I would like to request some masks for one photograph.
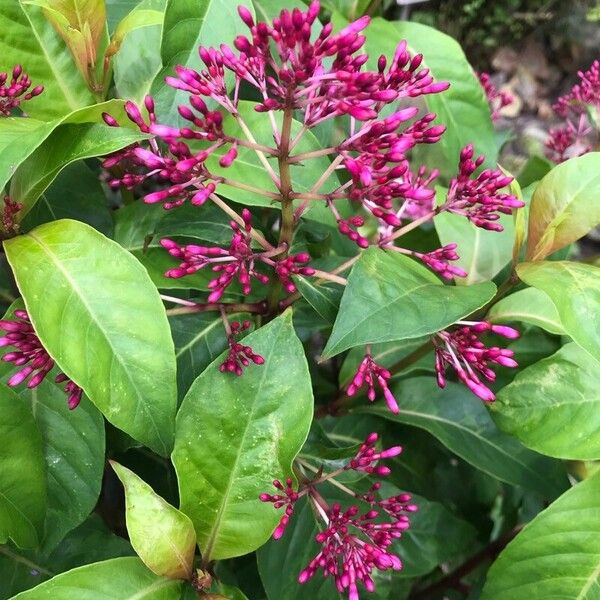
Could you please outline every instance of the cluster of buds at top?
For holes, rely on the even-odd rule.
[[[41,85],[36,86],[30,91],[28,91],[32,84],[30,78],[23,70],[22,65],[15,65],[9,78],[8,72],[0,72],[0,116],[10,116],[13,110],[19,107],[23,101],[29,100],[41,94],[45,88]]]
[[[165,209],[176,208],[187,202],[199,208],[208,201],[221,207],[232,219],[233,236],[229,248],[179,244],[172,240],[162,240],[163,247],[180,262],[166,276],[181,278],[207,266],[218,275],[209,282],[208,303],[220,303],[232,283],[238,284],[243,297],[255,292],[254,282],[272,286],[266,298],[269,313],[276,311],[281,293],[295,293],[293,275],[314,275],[340,283],[340,277],[313,269],[307,252],[290,255],[295,227],[312,203],[322,203],[331,211],[341,233],[362,248],[372,245],[409,254],[446,279],[467,275],[451,263],[459,258],[455,243],[422,254],[396,245],[396,240],[443,210],[465,217],[478,227],[501,232],[499,218],[524,204],[503,190],[512,180],[497,170],[482,169],[483,157],[474,158],[474,148],[468,145],[461,153],[458,176],[451,182],[445,202],[436,208],[434,183],[439,175],[438,170],[410,164],[411,151],[419,145],[437,143],[446,130],[433,113],[421,112],[413,103],[417,97],[444,92],[450,84],[434,80],[421,55],[411,55],[405,41],[400,41],[391,59],[380,55],[373,70],[367,70],[368,55],[363,52],[369,17],[362,17],[335,34],[331,23],[322,26],[318,19],[320,2],[313,0],[306,10],[284,10],[270,22],[257,22],[246,7],[238,7],[239,16],[250,32],[216,48],[198,48],[203,66],[197,70],[179,64],[166,84],[188,93],[188,103],[177,107],[184,126],[159,123],[152,97],[147,97],[140,108],[130,101],[125,106],[126,115],[148,138],[104,159],[104,167],[110,171],[110,185],[137,188],[146,203],[162,203]],[[278,241],[271,243],[252,228],[247,208],[240,215],[224,203],[218,193],[234,188],[258,196],[282,208]],[[327,148],[301,152],[299,143],[307,130],[340,116],[349,128],[344,139]],[[350,395],[366,384],[370,399],[379,385],[392,412],[399,408],[386,384],[390,374],[366,356],[349,390]],[[255,153],[270,180],[263,190],[236,178],[234,166],[240,151]],[[260,97],[255,109],[272,128],[272,140],[251,130],[240,102],[240,89],[253,86]],[[331,160],[314,182],[304,182],[304,190],[294,189],[293,170],[312,160]],[[366,218],[377,221],[376,239],[370,239],[362,229]],[[226,368],[237,372],[241,365],[233,359]],[[119,126],[114,117],[104,114],[106,124]],[[348,206],[354,208],[357,214],[347,215]]]
[[[481,376],[488,381],[493,382],[496,377],[495,372],[489,367],[489,363],[494,363],[506,367],[514,368],[518,366],[512,350],[496,347],[486,347],[479,337],[485,333],[490,332],[509,339],[515,339],[519,337],[519,332],[511,327],[500,325],[494,325],[485,321],[480,322],[458,322],[459,327],[451,331],[442,331],[436,334],[433,338],[435,349],[437,380],[438,384],[442,389],[446,384],[445,372],[447,366],[451,367],[456,373],[458,377],[473,393],[486,402],[492,402],[496,399],[494,394],[481,380]]]
[[[377,465],[378,461],[398,456],[402,450],[399,446],[378,452],[375,448],[378,438],[377,433],[371,433],[360,447],[355,457],[340,469],[324,476],[320,470],[317,479],[303,482],[296,491],[290,478],[283,484],[277,480],[273,482],[279,494],[260,494],[260,501],[272,503],[276,509],[285,507],[285,512],[273,534],[274,539],[281,539],[293,513],[296,502],[303,496],[307,496],[323,523],[323,528],[314,538],[322,548],[299,575],[298,582],[305,583],[320,570],[325,577],[333,576],[338,592],[347,592],[350,600],[358,600],[359,594],[357,583],[361,582],[367,591],[374,591],[375,584],[371,575],[374,569],[383,570],[399,570],[403,567],[400,558],[390,551],[390,547],[410,525],[408,514],[417,510],[409,494],[399,494],[385,499],[379,498],[380,482],[375,482],[366,494],[356,494],[347,489],[354,499],[366,504],[366,510],[362,511],[358,504],[353,504],[344,510],[339,502],[330,506],[316,489],[317,485],[333,478],[346,470],[362,471],[374,476],[384,477],[390,474],[389,467]]]
[[[0,320],[0,329],[5,332],[5,336],[0,338],[0,346],[12,346],[17,349],[4,354],[2,360],[23,368],[10,377],[7,383],[11,388],[27,381],[27,388],[37,387],[54,367],[55,363],[42,344],[35,331],[26,310],[14,310],[15,320]],[[54,380],[58,383],[66,382],[65,391],[68,397],[68,407],[72,409],[76,408],[80,402],[83,390],[67,377],[64,373],[59,373]]]
[[[17,219],[17,215],[24,206],[20,203],[12,200],[9,196],[4,196],[4,204],[2,212],[2,223],[3,233],[8,236],[16,234],[18,232],[19,226]]]
[[[573,86],[569,93],[560,97],[553,107],[556,114],[564,120],[562,125],[550,129],[549,136],[545,143],[548,157],[557,164],[570,158],[582,155],[592,151],[600,136],[600,61],[596,60],[587,71],[578,71],[579,82]]]
[[[478,75],[480,83],[483,88],[487,100],[490,107],[492,120],[497,121],[500,117],[502,109],[510,105],[514,102],[513,96],[508,92],[504,90],[499,90],[494,84],[489,73],[482,72]]]

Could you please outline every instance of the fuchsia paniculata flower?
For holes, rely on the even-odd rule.
[[[2,226],[5,235],[13,235],[17,233],[19,228],[16,216],[23,207],[21,203],[12,200],[9,196],[4,196],[4,204],[2,214]]]
[[[509,92],[498,89],[494,84],[489,73],[482,72],[478,74],[479,79],[490,107],[492,120],[499,120],[502,109],[510,105],[514,102],[514,98]]]
[[[4,354],[2,360],[23,368],[9,378],[8,385],[13,387],[27,381],[27,388],[33,388],[39,385],[53,368],[55,363],[46,350],[37,335],[25,310],[14,310],[15,320],[0,320],[0,329],[6,332],[4,337],[0,337],[0,346],[14,346],[16,350]],[[74,409],[79,405],[82,394],[82,389],[63,373],[59,373],[54,380],[58,383],[67,382],[64,389],[68,397],[68,409]]]
[[[451,367],[456,373],[458,377],[473,393],[486,402],[491,402],[495,400],[495,394],[481,381],[481,375],[485,380],[493,382],[496,376],[493,370],[489,367],[489,363],[495,363],[502,366],[513,368],[519,366],[513,358],[514,354],[512,350],[500,348],[495,346],[488,347],[480,340],[480,336],[488,331],[509,339],[515,339],[520,336],[519,332],[511,327],[500,325],[494,325],[486,321],[478,322],[468,322],[458,321],[459,327],[450,331],[446,330],[437,333],[433,338],[435,349],[437,380],[438,384],[442,389],[446,384],[445,371],[447,366]]]
[[[248,366],[252,362],[257,365],[264,365],[264,358],[253,351],[251,347],[240,343],[236,340],[236,336],[249,329],[252,323],[247,320],[242,323],[235,321],[230,324],[228,332],[228,340],[229,350],[226,358],[219,368],[221,372],[229,372],[234,373],[239,376],[242,375],[243,368]]]
[[[41,85],[36,86],[28,92],[32,84],[28,74],[24,72],[21,65],[15,65],[12,70],[11,76],[6,72],[0,72],[0,116],[10,116],[14,108],[20,107],[21,103],[31,99],[41,94],[45,88]]]
[[[417,507],[411,503],[411,495],[402,493],[382,500],[379,496],[381,482],[375,482],[366,494],[358,494],[339,484],[356,501],[365,505],[363,509],[356,503],[344,509],[339,502],[330,506],[317,489],[318,485],[348,470],[362,471],[377,477],[386,477],[392,471],[386,466],[378,465],[379,461],[398,456],[403,450],[398,446],[378,452],[375,448],[378,438],[377,433],[371,433],[360,447],[356,455],[341,468],[325,475],[319,469],[315,479],[303,481],[296,491],[290,478],[284,484],[277,480],[272,483],[281,494],[260,494],[260,501],[272,503],[276,509],[285,507],[285,512],[273,534],[274,539],[281,539],[293,515],[296,502],[306,495],[322,523],[322,530],[315,536],[315,540],[322,548],[299,575],[298,582],[305,583],[320,570],[325,577],[332,576],[339,593],[347,592],[350,600],[358,600],[359,594],[357,583],[361,582],[367,591],[374,592],[375,584],[371,575],[374,570],[402,570],[402,563],[399,557],[390,551],[390,547],[410,525],[408,514],[416,511]]]
[[[569,93],[559,97],[553,108],[557,116],[562,117],[564,121],[562,125],[550,129],[549,136],[545,143],[548,158],[556,163],[560,163],[568,159],[591,152],[600,139],[600,60],[595,60],[587,71],[578,71],[579,82],[573,86]]]

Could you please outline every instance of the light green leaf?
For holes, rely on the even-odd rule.
[[[101,113],[106,112],[120,116],[124,115],[122,100],[111,100],[111,101],[77,110],[53,121],[47,122],[40,121],[30,118],[25,119],[20,117],[0,119],[0,152],[3,159],[0,163],[0,189],[2,189],[13,175],[21,163],[27,159],[35,149],[39,147],[57,127],[62,124],[101,122]],[[126,118],[122,122],[126,125]]]
[[[354,412],[374,414],[386,419],[424,429],[433,435],[450,450],[475,467],[497,479],[535,491],[552,499],[564,490],[567,483],[566,476],[560,465],[523,447],[516,440],[497,429],[483,403],[462,385],[449,382],[444,390],[438,388],[433,378],[420,377],[398,382],[392,390],[400,406],[400,414],[394,415],[381,403],[360,408]]]
[[[307,277],[298,276],[294,278],[298,290],[317,313],[330,323],[333,324],[337,315],[343,291],[341,286],[333,284],[325,284],[317,285],[315,280]]]
[[[64,42],[45,18],[41,8],[34,6],[24,6],[19,0],[3,0],[0,21],[2,32],[0,39],[0,56],[2,56],[2,70],[9,68],[16,64],[22,64],[32,81],[33,86],[44,85],[44,93],[22,105],[23,110],[31,117],[44,120],[55,119],[79,108],[93,104],[95,100],[79,71],[71,54]]]
[[[196,545],[196,536],[193,525],[189,518],[156,494],[150,486],[130,470],[111,460],[111,465],[124,486],[126,503],[126,519],[127,529],[132,546],[148,568],[156,574],[174,579],[191,579],[192,569]]]
[[[600,596],[600,546],[598,542],[600,534],[600,473],[573,487],[531,521],[525,528],[505,549],[490,569],[482,595],[482,600],[548,600],[552,598],[570,600],[597,600]]]
[[[554,303],[565,332],[578,344],[598,360],[600,360],[600,268],[585,264],[566,261],[551,261],[553,262],[524,263],[517,266],[517,273],[524,282],[546,293]]]
[[[74,600],[74,592],[78,600],[145,600],[180,600],[182,582],[157,576],[153,573],[136,557],[123,557],[83,566],[61,574],[34,588],[16,595],[12,600]]]
[[[538,261],[582,237],[600,223],[600,152],[593,152],[582,156],[570,159],[557,166],[541,180],[534,192],[530,210],[526,260]]]
[[[41,538],[46,510],[46,485],[45,468],[41,436],[31,412],[6,385],[2,384],[0,390],[0,544],[7,542],[10,537],[19,547],[34,547]]]
[[[195,526],[204,560],[216,560],[245,554],[254,550],[265,542],[277,524],[278,516],[273,509],[258,500],[258,494],[271,488],[273,479],[291,477],[291,464],[306,439],[312,418],[313,402],[309,373],[303,349],[293,330],[290,310],[246,338],[243,342],[265,358],[265,364],[247,366],[242,381],[230,373],[221,373],[218,368],[220,357],[198,377],[186,396],[177,417],[176,443],[173,458],[179,481],[182,511],[189,515]]]
[[[126,36],[138,29],[155,25],[162,25],[164,17],[163,11],[141,9],[132,11],[119,23],[112,37],[106,52],[106,56],[112,56],[118,53]]]
[[[484,305],[493,297],[496,287],[490,282],[469,286],[458,286],[443,285],[438,278],[425,267],[408,257],[397,253],[387,253],[380,249],[367,249],[351,271],[342,299],[339,312],[331,335],[323,352],[323,358],[329,358],[352,347],[365,344],[416,338],[437,332],[454,323]]]
[[[569,343],[552,356],[532,365],[517,375],[514,381],[500,391],[497,401],[492,407],[494,419],[501,429],[520,439],[526,446],[544,454],[564,459],[591,460],[600,459],[600,399],[597,392],[600,382],[597,362],[586,352],[575,344]]]
[[[243,5],[253,12],[251,0],[241,0],[235,3],[228,0],[168,0],[165,12],[161,44],[162,69],[156,77],[152,87],[152,92],[155,98],[157,113],[162,121],[175,125],[182,119],[177,112],[177,105],[186,103],[188,94],[165,85],[164,76],[174,75],[174,67],[180,64],[199,71],[205,67],[198,54],[198,46],[218,47],[223,43],[231,45],[234,39],[245,27],[237,12],[237,4]]]
[[[17,169],[11,182],[10,195],[13,200],[23,204],[23,208],[20,212],[21,217],[27,214],[43,193],[65,167],[76,161],[109,154],[144,138],[144,135],[126,128],[115,128],[99,124],[64,124],[54,131],[52,135],[31,154]]]
[[[163,305],[145,270],[129,253],[88,226],[72,220],[62,220],[40,226],[31,232],[5,242],[5,250],[36,331],[44,345],[63,371],[78,384],[111,422],[160,454],[167,455],[172,445],[176,399],[175,360],[174,349]]]
[[[553,334],[565,335],[557,310],[547,294],[535,288],[527,288],[514,293],[504,298],[494,305],[489,312],[487,318],[492,323],[504,323],[512,321],[519,321],[538,326]]]

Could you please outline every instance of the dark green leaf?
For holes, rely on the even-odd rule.
[[[320,316],[333,325],[337,315],[343,291],[341,286],[334,284],[324,284],[318,285],[314,279],[300,276],[294,278],[296,284],[299,291]]]
[[[14,600],[74,600],[73,592],[77,594],[77,600],[136,600],[179,600],[183,582],[157,576],[145,567],[138,557],[123,557],[87,565],[61,574],[37,587],[14,596]]]
[[[292,461],[305,441],[312,418],[313,401],[309,374],[303,349],[292,328],[291,310],[245,338],[244,343],[266,359],[263,366],[251,365],[245,371],[241,380],[230,373],[223,373],[218,370],[219,358],[201,374],[189,390],[178,414],[175,448],[173,458],[179,481],[182,511],[189,515],[194,523],[204,560],[228,558],[251,552],[266,541],[278,522],[276,511],[258,500],[258,494],[271,488],[273,479],[289,477]]]
[[[552,499],[564,490],[567,482],[565,474],[560,465],[523,447],[513,438],[500,432],[494,424],[483,403],[462,385],[449,382],[444,390],[438,388],[434,379],[422,377],[398,382],[392,390],[400,406],[400,413],[395,415],[380,404],[362,408],[356,412],[373,414],[397,422],[415,426],[426,430],[443,443],[446,447],[472,465],[498,479],[536,491]]]
[[[584,264],[565,261],[551,261],[553,262],[524,263],[517,266],[517,272],[520,278],[529,285],[543,291],[549,296],[557,310],[564,331],[578,344],[598,360],[600,360],[600,322],[598,318],[600,311],[600,268]]]
[[[192,569],[196,545],[196,536],[191,520],[155,493],[151,487],[130,470],[111,460],[112,466],[125,488],[127,530],[133,547],[146,566],[156,574],[174,579],[191,579]]]
[[[600,473],[574,486],[535,518],[505,549],[490,569],[482,597],[486,600],[537,600],[561,599],[596,600],[600,593],[600,547],[598,540],[600,533]]]
[[[354,346],[415,338],[434,333],[454,323],[482,306],[492,298],[496,289],[493,283],[489,282],[471,286],[456,286],[442,285],[439,279],[425,267],[410,258],[397,253],[388,253],[379,249],[367,249],[352,270],[340,304],[340,309],[331,335],[323,352],[323,357],[328,358]]]
[[[566,246],[582,237],[600,223],[600,151],[573,158],[560,164],[544,177],[535,190],[532,200],[529,215],[529,225],[527,247],[527,260],[537,261]]]
[[[21,231],[28,231],[38,225],[63,218],[69,218],[87,223],[108,237],[112,236],[113,222],[112,214],[107,204],[105,195],[98,177],[84,162],[79,162],[66,167],[40,197],[38,201],[22,221],[21,226]]]
[[[13,391],[3,384],[0,389],[0,543],[6,543],[10,537],[20,547],[34,547],[41,537],[46,509],[46,483],[42,439],[31,411],[19,399]]]
[[[161,454],[167,454],[172,446],[176,400],[175,361],[174,349],[163,305],[145,271],[129,253],[88,226],[72,220],[62,220],[40,226],[30,233],[5,242],[5,249],[30,316],[40,339],[63,371],[77,383],[112,423]]]
[[[600,459],[600,414],[598,392],[600,378],[597,362],[586,352],[575,344],[569,343],[555,354],[529,367],[517,375],[512,383],[501,390],[496,403],[492,406],[494,419],[501,429],[519,438],[526,446],[544,454],[560,458],[587,460]]]

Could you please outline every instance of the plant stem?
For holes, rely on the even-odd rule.
[[[244,312],[259,314],[266,314],[267,305],[265,301],[254,303],[198,303],[191,306],[184,306],[167,310],[166,313],[168,316],[172,316],[206,312],[223,312],[227,313]]]
[[[240,181],[226,178],[222,178],[221,181],[223,184],[228,185],[235,188],[247,191],[266,197],[276,200],[280,199],[280,194],[278,193],[269,191],[246,184]]]
[[[347,285],[347,279],[344,278],[329,272],[327,272],[315,269],[314,272],[314,276],[322,280],[331,281],[338,284],[345,286]]]
[[[399,229],[390,236],[383,239],[380,244],[386,244],[395,240],[409,232],[414,229],[418,227],[432,218],[437,214],[437,210],[434,210],[419,218],[415,220],[403,227]]]
[[[301,162],[305,160],[327,155],[332,154],[338,150],[334,147],[329,147],[309,152],[301,153],[291,156],[290,157],[290,163],[296,163]]]
[[[35,570],[41,574],[53,577],[55,574],[42,567],[31,561],[17,554],[12,551],[6,546],[0,546],[0,554],[3,554],[8,557],[15,562],[19,563],[24,565],[31,570]]]
[[[521,530],[523,526],[519,525],[496,540],[486,546],[457,568],[422,590],[418,590],[410,595],[409,600],[428,600],[447,589],[454,589],[463,590],[463,585],[461,581],[465,576],[482,564],[488,562],[493,561],[495,558]]]

